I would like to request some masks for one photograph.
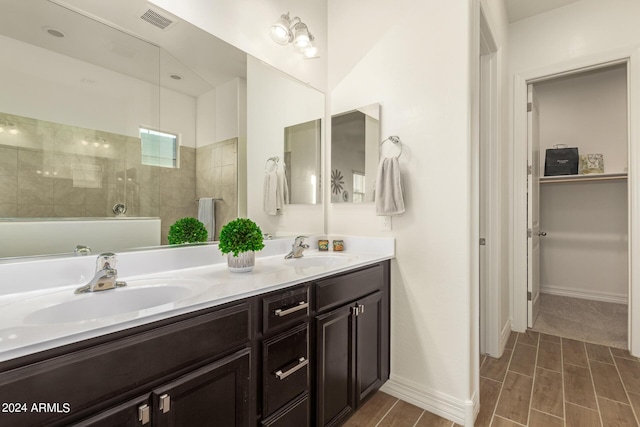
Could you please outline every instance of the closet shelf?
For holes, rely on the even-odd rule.
[[[540,184],[560,183],[579,182],[604,181],[618,181],[627,179],[627,173],[606,173],[604,174],[596,174],[574,175],[546,176],[542,176],[538,179]]]

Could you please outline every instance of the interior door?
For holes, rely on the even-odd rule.
[[[539,313],[540,305],[540,253],[539,192],[540,162],[539,135],[539,111],[533,85],[529,84],[527,88],[528,92],[527,117],[528,146],[527,215],[528,236],[527,243],[527,273],[528,327],[532,328]]]

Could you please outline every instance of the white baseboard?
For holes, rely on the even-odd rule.
[[[441,392],[427,388],[410,380],[392,374],[387,382],[381,387],[381,391],[433,413],[461,425],[472,426],[479,410],[479,400],[476,394],[469,400],[461,400]]]
[[[571,297],[592,300],[622,304],[628,304],[628,298],[626,294],[622,294],[609,292],[587,290],[572,288],[555,286],[545,285],[541,285],[540,292],[546,294]]]
[[[500,344],[501,354],[498,356],[501,357],[504,350],[506,346],[506,344],[511,334],[512,329],[511,328],[511,322],[507,321],[509,322],[506,322],[501,332],[500,340]]]

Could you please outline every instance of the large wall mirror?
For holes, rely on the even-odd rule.
[[[239,215],[247,216],[247,160],[252,156],[246,128],[259,129],[260,123],[252,124],[247,117],[247,53],[145,2],[124,0],[5,0],[0,20],[0,122],[0,235],[7,241],[3,230],[21,230],[26,223],[39,223],[39,240],[57,244],[38,248],[38,242],[26,243],[14,253],[3,243],[0,257],[21,256],[72,252],[76,244],[90,245],[94,251],[120,251],[143,246],[167,244],[168,227],[181,217],[198,215],[198,201],[202,198],[215,198],[215,236],[223,224]],[[117,231],[122,237],[105,244],[91,239],[98,235],[98,219],[116,221],[157,221],[151,228],[152,239],[141,236],[143,232]],[[69,241],[57,242],[56,226],[84,221],[85,225],[65,234]],[[170,19],[168,23],[148,22],[143,6]],[[280,77],[313,92],[317,91],[281,72]],[[164,137],[162,148],[145,142]],[[285,136],[275,146],[281,151]],[[150,135],[141,139],[141,131]]]
[[[365,203],[374,201],[375,180],[379,158],[380,126],[380,104],[373,104],[353,110],[332,115],[331,122],[331,203]]]

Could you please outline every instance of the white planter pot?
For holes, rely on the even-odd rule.
[[[249,272],[253,270],[255,263],[255,251],[248,251],[237,254],[239,256],[234,256],[232,252],[227,254],[228,267],[229,271],[237,273]]]

